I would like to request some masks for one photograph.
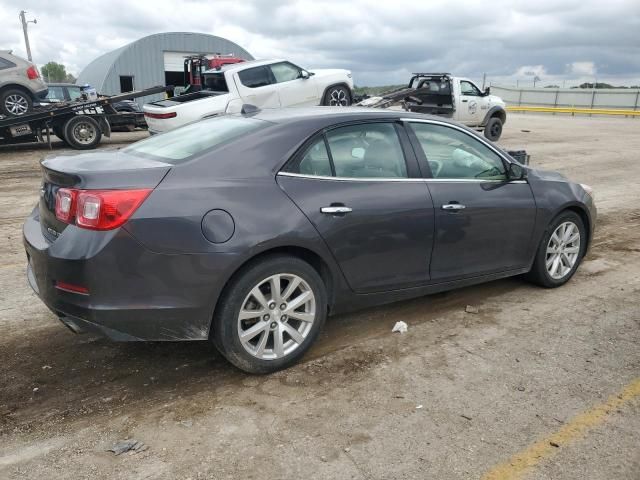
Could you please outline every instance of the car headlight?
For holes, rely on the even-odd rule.
[[[584,184],[580,184],[580,185],[591,198],[595,201],[595,195],[591,186]]]

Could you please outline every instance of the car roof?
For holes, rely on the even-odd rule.
[[[235,72],[242,71],[246,69],[251,68],[267,65],[275,63],[287,61],[283,59],[265,59],[261,60],[254,60],[243,62],[223,65],[219,68],[215,68],[207,70],[203,73]]]
[[[457,124],[442,117],[398,110],[393,110],[363,107],[339,107],[317,106],[302,108],[297,107],[259,110],[253,113],[247,115],[251,117],[277,124],[284,124],[293,123],[305,120],[316,121],[329,125],[344,122],[363,120],[387,119],[394,120],[402,118],[429,119],[444,123]]]

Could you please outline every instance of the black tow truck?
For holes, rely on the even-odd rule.
[[[113,128],[130,125],[141,126],[145,125],[143,113],[139,112],[118,112],[113,108],[113,104],[126,100],[165,92],[172,87],[158,86],[147,89],[109,97],[102,97],[95,100],[81,100],[57,103],[38,107],[27,114],[0,118],[0,145],[39,142],[47,142],[51,148],[51,132],[73,148],[81,150],[93,149],[98,145],[103,135],[109,137]]]

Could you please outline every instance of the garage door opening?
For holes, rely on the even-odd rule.
[[[120,91],[121,93],[125,93],[130,92],[134,90],[133,76],[120,76]]]

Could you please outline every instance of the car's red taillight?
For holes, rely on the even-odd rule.
[[[89,291],[88,288],[83,286],[61,281],[56,281],[54,285],[56,289],[72,293],[75,293],[85,295],[89,295]]]
[[[157,119],[164,119],[173,118],[177,116],[176,112],[163,113],[159,113],[143,112],[146,117]]]
[[[77,194],[78,190],[63,188],[59,188],[56,194],[55,210],[56,218],[66,223],[71,223],[73,220],[75,212],[75,207]]]
[[[74,223],[80,227],[95,230],[111,230],[123,225],[153,190],[149,189],[123,190],[81,190],[60,188],[56,195],[56,218],[66,223]]]
[[[26,72],[28,79],[33,80],[39,78],[39,73],[36,67],[32,65],[33,66],[28,67],[26,71]]]

